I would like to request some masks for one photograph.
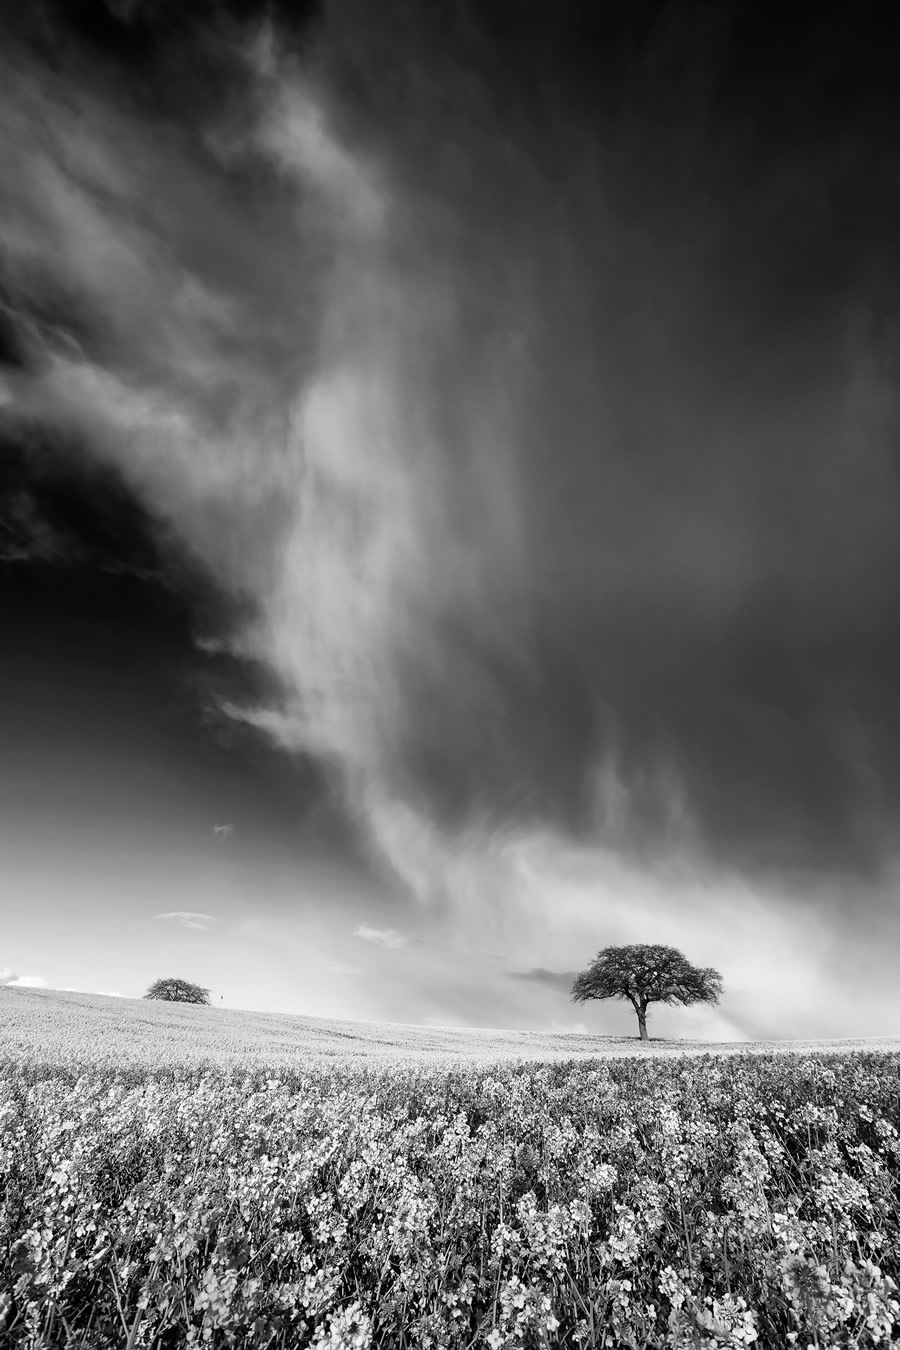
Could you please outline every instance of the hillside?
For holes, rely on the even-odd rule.
[[[471,1028],[449,1028],[347,1021],[155,1002],[98,995],[0,986],[0,1043],[4,1056],[70,1065],[113,1062],[136,1067],[207,1064],[219,1068],[239,1067],[298,1068],[307,1063],[371,1060],[446,1061],[579,1059],[628,1055],[657,1055],[805,1050],[900,1049],[898,1039],[736,1043],[626,1039],[570,1033]]]

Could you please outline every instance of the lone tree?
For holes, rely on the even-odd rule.
[[[572,1001],[583,1002],[592,999],[622,998],[630,1001],[637,1015],[641,1040],[648,1040],[646,1015],[649,1004],[657,1002],[686,1005],[702,1002],[716,1003],[722,991],[722,977],[716,970],[709,968],[700,969],[690,964],[680,951],[671,947],[659,945],[630,945],[621,947],[610,947],[600,951],[589,968],[577,976],[572,989]]]
[[[181,979],[176,978],[158,979],[150,986],[145,995],[145,999],[209,1005],[209,990]]]

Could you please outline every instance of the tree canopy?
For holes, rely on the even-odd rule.
[[[166,978],[156,980],[149,988],[144,996],[146,999],[195,1004],[209,1004],[209,990],[179,978]]]
[[[722,991],[722,977],[715,969],[694,967],[676,948],[659,945],[630,945],[602,949],[588,968],[578,975],[573,985],[571,997],[574,1002],[584,1002],[590,999],[622,998],[629,1001],[637,1014],[641,1039],[647,1040],[646,1012],[649,1005],[658,1002],[687,1005],[703,1002],[716,1003]]]

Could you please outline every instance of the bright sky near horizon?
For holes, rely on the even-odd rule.
[[[137,996],[162,975],[191,979],[228,1007],[431,1024],[634,1033],[630,1006],[570,1003],[573,976],[605,945],[661,941],[724,976],[720,1006],[651,1010],[651,1034],[713,1039],[900,1035],[900,716],[900,465],[895,371],[900,353],[900,197],[892,183],[899,93],[875,6],[823,5],[813,28],[772,4],[674,5],[671,0],[455,5],[333,0],[298,11],[218,0],[191,7],[83,0],[79,5],[9,6],[0,18],[0,831],[0,981]]]
[[[883,988],[891,988],[890,947],[886,948],[881,984],[828,941],[827,925],[817,934],[766,910],[738,878],[716,884],[665,872],[655,881],[585,850],[550,845],[519,851],[510,867],[477,870],[485,885],[496,888],[494,906],[427,905],[367,860],[339,806],[304,798],[281,752],[254,741],[252,754],[241,744],[224,745],[184,725],[174,688],[134,659],[123,620],[118,661],[98,660],[89,637],[54,652],[41,645],[41,668],[53,677],[3,699],[3,737],[14,772],[3,779],[4,943],[0,979],[136,997],[159,975],[178,974],[211,989],[211,1000],[230,1007],[337,1017],[458,1025],[577,1030],[633,1034],[633,1014],[626,1004],[571,1005],[570,981],[600,946],[615,942],[668,940],[700,964],[715,964],[727,978],[720,1008],[652,1009],[651,1033],[732,1040],[758,1037],[896,1034],[884,1013]]]

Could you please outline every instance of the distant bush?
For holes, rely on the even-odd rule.
[[[145,999],[184,1003],[209,1005],[209,990],[181,979],[176,978],[158,979],[152,984],[145,995]]]

